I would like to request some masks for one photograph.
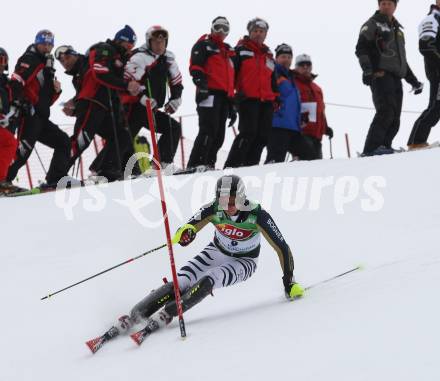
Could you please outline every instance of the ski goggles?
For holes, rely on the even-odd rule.
[[[216,33],[221,33],[227,35],[229,34],[230,29],[229,25],[228,25],[224,23],[219,23],[217,24],[213,24],[212,26],[212,30]]]
[[[72,46],[68,45],[62,45],[56,49],[54,54],[56,59],[60,61],[61,55],[78,55],[78,54]]]
[[[152,38],[160,40],[168,40],[168,35],[167,31],[163,30],[156,30],[158,31],[154,31],[151,36],[152,36]]]
[[[8,57],[4,55],[1,55],[0,58],[0,65],[3,66],[7,66],[8,64]]]

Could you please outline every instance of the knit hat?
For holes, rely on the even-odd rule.
[[[42,30],[38,32],[35,37],[35,43],[36,45],[41,44],[49,44],[53,46],[54,44],[54,35],[51,31],[47,30]]]
[[[226,17],[222,16],[218,16],[212,21],[211,28],[211,32],[216,33],[223,33],[224,35],[228,35],[230,30],[230,26],[229,22]]]
[[[260,18],[256,17],[248,22],[247,27],[247,29],[249,33],[256,28],[260,28],[265,30],[268,31],[269,29],[269,24],[264,20]]]
[[[131,43],[131,44],[135,44],[137,39],[136,35],[134,31],[129,25],[125,25],[125,27],[117,32],[114,38],[114,41],[123,41]]]
[[[292,56],[293,56],[293,54],[292,47],[289,45],[285,43],[282,43],[275,48],[276,57],[277,57],[282,54],[288,54]]]

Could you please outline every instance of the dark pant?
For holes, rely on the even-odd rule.
[[[371,124],[366,140],[364,148],[364,154],[368,154],[374,151],[381,145],[391,149],[392,142],[398,131],[400,126],[400,118],[402,106],[403,94],[401,79],[389,73],[385,73],[383,77],[374,78],[371,87],[373,101],[376,111],[375,116]]]
[[[178,146],[181,135],[181,124],[178,122],[168,114],[161,111],[154,111],[155,127],[156,132],[162,134],[158,142],[158,149],[161,163],[172,163]],[[138,134],[142,127],[149,129],[146,107],[145,107],[139,103],[134,103],[126,105],[126,113],[131,134],[133,138]],[[130,149],[124,159],[124,163],[127,163],[129,159],[134,153],[133,144],[130,144]]]
[[[260,161],[262,151],[267,144],[270,132],[272,128],[273,106],[272,102],[262,102],[258,100],[251,99],[247,99],[240,104],[239,109],[239,133],[233,143],[224,167],[235,167],[257,165]]]
[[[430,96],[428,108],[426,109],[416,121],[414,125],[408,141],[408,145],[412,144],[416,144],[427,143],[428,138],[432,127],[436,125],[440,119],[440,78],[430,79]]]
[[[315,149],[310,141],[300,132],[282,128],[273,127],[271,131],[267,148],[267,157],[265,162],[266,164],[273,163],[284,162],[288,151],[294,156],[299,157],[300,160],[311,160],[315,159]]]
[[[199,118],[199,132],[193,146],[188,163],[188,168],[193,168],[202,165],[208,166],[214,168],[217,160],[217,154],[224,142],[226,121],[229,113],[230,102],[226,94],[212,94],[213,100],[212,106],[208,107],[198,105],[197,110]]]
[[[70,143],[68,135],[57,126],[49,120],[38,115],[38,113],[31,116],[26,116],[24,120],[22,128],[19,129],[19,138],[18,147],[15,160],[8,170],[7,180],[12,181],[16,177],[19,170],[26,162],[31,154],[37,141],[49,147],[54,149],[52,159],[46,177],[47,184],[56,184],[62,177],[67,175],[69,156]]]
[[[114,102],[114,117],[108,109],[94,102],[83,100],[77,105],[76,110],[77,119],[74,128],[74,134],[71,139],[72,155],[70,165],[72,165],[76,160],[88,147],[96,133],[107,141],[104,149],[100,153],[92,165],[93,170],[100,172],[105,176],[110,173],[120,173],[122,169],[121,164],[122,157],[128,150],[131,143],[129,133],[123,126],[122,120],[120,116],[120,110],[119,105]]]
[[[304,135],[303,138],[307,147],[310,147],[310,151],[307,153],[310,155],[308,159],[305,160],[320,160],[323,158],[322,149],[322,141],[318,139],[315,137],[307,135]],[[292,147],[293,152],[295,152],[295,147]],[[300,160],[302,160],[301,158],[300,156]]]

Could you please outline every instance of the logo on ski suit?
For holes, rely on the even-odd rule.
[[[224,236],[232,240],[238,241],[243,240],[245,240],[252,236],[253,232],[252,230],[245,229],[241,228],[228,224],[220,224],[216,225],[217,230]]]

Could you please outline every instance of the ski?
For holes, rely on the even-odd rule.
[[[130,335],[130,337],[139,347],[147,337],[152,333],[159,329],[159,324],[157,321],[150,319],[147,324],[144,328]]]
[[[101,350],[102,346],[111,340],[119,335],[119,331],[116,327],[112,327],[105,333],[101,336],[99,336],[93,339],[89,340],[85,343],[94,355],[100,348]]]

